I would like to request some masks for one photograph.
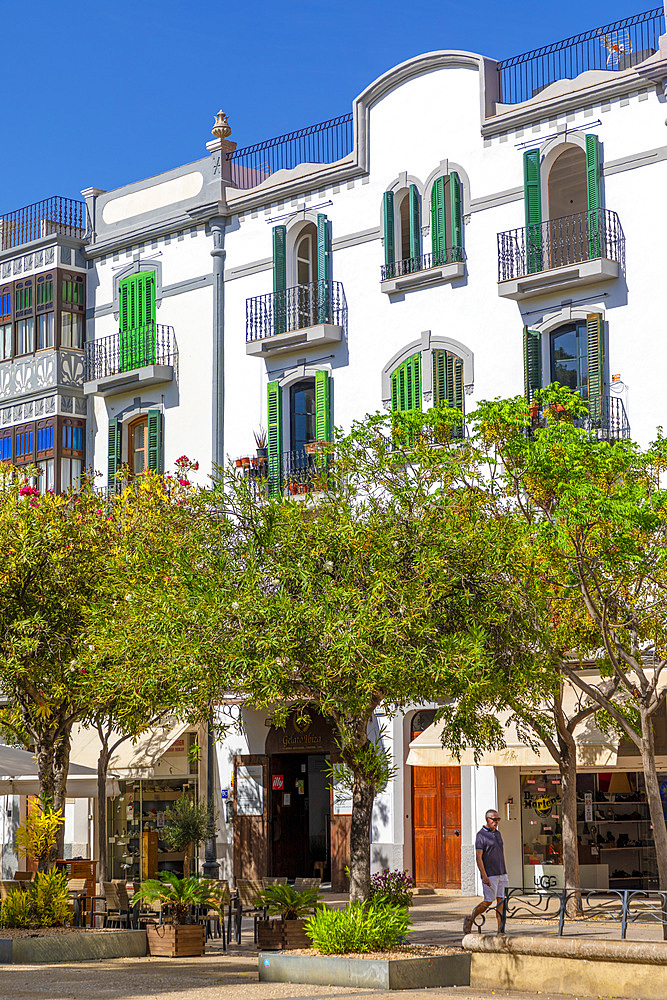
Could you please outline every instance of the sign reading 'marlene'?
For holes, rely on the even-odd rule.
[[[284,728],[271,726],[266,741],[266,755],[286,753],[308,753],[335,754],[337,750],[332,728],[329,722],[314,709],[306,709],[302,715],[296,712],[291,714]]]

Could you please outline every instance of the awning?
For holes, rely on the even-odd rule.
[[[152,727],[134,739],[125,740],[113,751],[109,764],[108,773],[120,778],[140,777],[145,778],[154,777],[154,770],[167,751],[192,727],[189,723],[168,721],[164,724]],[[101,745],[98,733],[93,729],[77,725],[72,729],[70,760],[79,764],[96,767]],[[120,734],[112,734],[109,743],[113,744]]]
[[[36,757],[28,751],[0,745],[0,794],[21,795],[38,795],[40,790],[39,786]],[[97,798],[97,774],[96,769],[74,763],[70,763],[65,795],[70,798]],[[107,782],[107,794],[113,794],[118,782]]]

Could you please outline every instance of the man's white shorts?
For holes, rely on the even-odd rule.
[[[509,884],[508,874],[497,875],[488,876],[490,886],[483,882],[483,897],[485,902],[493,902],[498,898],[504,897],[505,889]]]

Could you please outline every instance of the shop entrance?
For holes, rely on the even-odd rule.
[[[327,754],[275,754],[270,759],[271,818],[270,823],[270,875],[290,878],[312,876],[316,869],[319,876],[329,882],[331,875],[330,852],[330,780],[328,776],[329,758]]]
[[[410,769],[412,774],[413,853],[415,882],[417,886],[436,888],[461,888],[461,841],[460,834],[461,812],[461,788],[460,767],[431,767],[415,766]],[[412,740],[434,722],[435,710],[418,712],[413,719],[411,733]]]

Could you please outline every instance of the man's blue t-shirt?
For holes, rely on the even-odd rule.
[[[482,851],[482,860],[487,876],[493,876],[506,874],[506,869],[502,836],[498,830],[490,830],[487,826],[483,826],[476,836],[475,848]]]

